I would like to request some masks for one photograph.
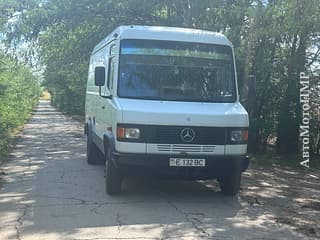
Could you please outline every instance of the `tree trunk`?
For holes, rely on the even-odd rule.
[[[277,149],[278,154],[295,154],[299,152],[299,128],[301,120],[301,109],[299,97],[299,76],[300,72],[304,71],[305,67],[306,57],[307,35],[306,33],[302,33],[302,34],[294,36],[293,43],[291,47],[291,52],[288,63],[288,75],[286,80],[287,88],[283,99],[281,105],[280,110],[278,130]]]

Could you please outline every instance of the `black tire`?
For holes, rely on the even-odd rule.
[[[241,176],[241,172],[239,171],[230,176],[224,176],[219,178],[220,187],[223,194],[232,196],[238,194],[239,190],[240,190]]]
[[[91,133],[90,129],[87,129],[87,163],[90,164],[96,164],[100,161],[101,157],[101,153],[97,146],[96,146],[92,140],[92,131]]]
[[[105,163],[106,167],[106,172],[105,181],[106,189],[106,193],[110,195],[118,194],[121,192],[121,188],[122,178],[118,168],[115,166],[111,158],[111,152],[108,148],[105,155],[106,159]]]

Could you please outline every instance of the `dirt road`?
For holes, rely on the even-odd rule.
[[[307,234],[310,238],[317,238],[320,214],[316,200],[320,199],[319,182],[319,175],[313,172],[297,173],[293,171],[274,168],[266,169],[251,168],[244,176],[242,190],[238,197],[227,197],[222,195],[215,181],[197,182],[167,181],[144,179],[125,179],[124,192],[119,196],[109,196],[104,193],[104,167],[100,165],[94,166],[86,165],[85,140],[81,124],[62,114],[50,106],[49,102],[41,101],[39,107],[25,127],[23,134],[9,160],[1,166],[0,215],[0,239],[36,240],[65,239],[89,240],[106,239],[308,239],[303,233]]]

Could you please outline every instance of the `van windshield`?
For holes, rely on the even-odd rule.
[[[121,42],[118,88],[118,96],[123,98],[146,99],[173,101],[210,102],[234,102],[236,98],[235,80],[232,51],[230,46],[207,44],[168,41],[146,40],[130,40],[126,39]]]

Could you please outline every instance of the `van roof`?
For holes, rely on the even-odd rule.
[[[223,34],[214,32],[196,29],[182,28],[173,27],[155,26],[144,26],[132,25],[130,26],[120,26],[117,28],[97,45],[94,49],[93,52],[98,50],[109,42],[109,41],[118,37],[121,39],[139,39],[162,40],[174,41],[191,42],[205,43],[214,44],[218,44],[232,46],[232,44]]]

